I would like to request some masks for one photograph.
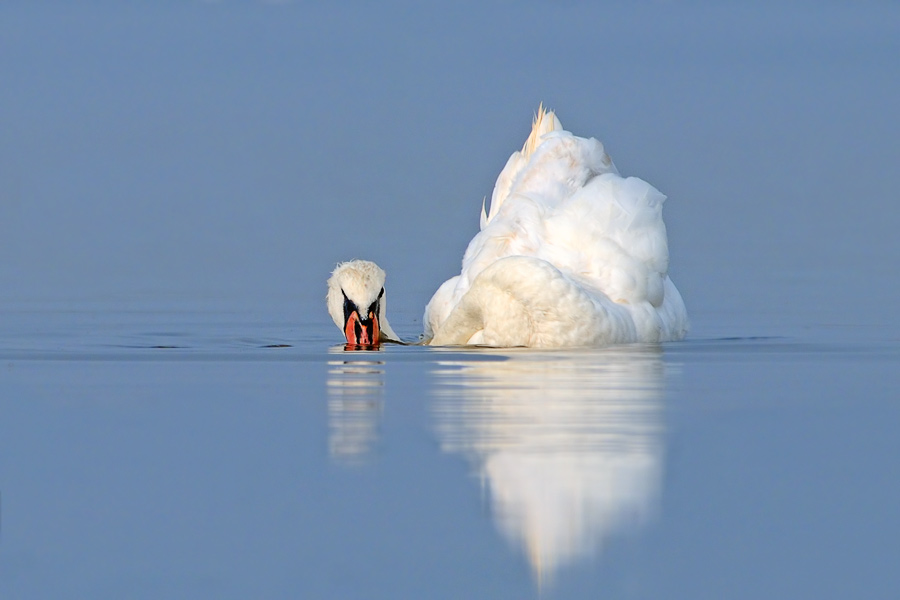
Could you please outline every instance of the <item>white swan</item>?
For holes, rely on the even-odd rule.
[[[338,265],[329,279],[326,300],[328,311],[336,325],[344,331],[348,346],[376,346],[386,341],[399,341],[399,337],[392,330],[385,315],[386,301],[384,286],[386,275],[382,269],[370,261],[353,260]]]
[[[577,137],[564,130],[553,112],[540,107],[522,151],[513,153],[495,183],[489,214],[482,207],[481,231],[472,239],[464,255],[461,273],[442,284],[425,308],[423,343],[434,345],[475,344],[497,346],[560,347],[605,345],[614,343],[671,341],[683,338],[689,326],[683,299],[668,276],[668,246],[661,208],[666,197],[640,178],[622,178],[599,141]],[[340,289],[359,307],[370,307],[383,288],[384,274],[374,263],[356,261],[339,265],[329,281],[328,309],[351,345],[360,343],[353,323],[341,317]],[[356,278],[358,269],[375,270],[381,275],[366,283]],[[358,299],[345,290],[359,286]],[[382,333],[395,337],[382,326]],[[366,265],[352,269],[346,265]]]

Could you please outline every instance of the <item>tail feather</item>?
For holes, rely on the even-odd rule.
[[[543,103],[541,103],[533,119],[532,130],[523,147],[521,153],[526,160],[532,155],[541,142],[541,138],[546,134],[552,131],[561,130],[562,126],[553,111],[543,107]]]
[[[526,140],[520,152],[514,152],[499,176],[493,193],[489,212],[485,215],[483,205],[481,224],[481,230],[490,222],[497,213],[508,195],[513,183],[520,171],[524,169],[533,153],[541,144],[543,136],[553,131],[562,130],[563,127],[553,111],[545,108],[541,102],[533,120],[531,133]]]

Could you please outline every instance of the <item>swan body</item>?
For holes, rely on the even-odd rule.
[[[443,282],[425,308],[423,343],[433,345],[466,345],[546,347],[596,346],[618,343],[675,341],[684,337],[689,326],[684,302],[668,275],[668,246],[661,208],[666,197],[642,179],[621,176],[599,140],[578,137],[564,130],[553,112],[540,107],[522,151],[514,152],[496,181],[489,212],[482,206],[480,229],[464,253],[461,273]],[[366,295],[370,298],[384,275]]]
[[[461,273],[442,284],[424,310],[425,340],[434,345],[479,344],[498,346],[557,347],[669,341],[683,338],[689,325],[682,298],[668,276],[667,232],[661,216],[665,196],[640,178],[622,178],[599,140],[577,137],[564,130],[553,112],[540,109],[523,149],[512,154],[495,185],[489,214],[482,209],[481,230],[471,241],[464,255]]]

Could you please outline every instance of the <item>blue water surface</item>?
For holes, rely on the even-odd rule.
[[[297,0],[9,1],[0,11],[0,599],[356,598],[893,599],[900,597],[900,321],[897,317],[900,191],[900,4],[895,2],[505,1],[311,3]],[[346,352],[324,308],[325,281],[338,260],[373,259],[387,271],[386,302],[393,329],[410,341],[420,333],[423,308],[439,284],[455,274],[499,172],[528,135],[532,114],[543,101],[573,134],[600,139],[623,176],[640,176],[664,193],[672,279],[685,299],[693,328],[684,342],[545,352],[389,345],[376,352]]]
[[[24,309],[6,314],[12,331],[0,352],[0,464],[2,507],[0,585],[4,597],[190,598],[299,597],[704,598],[891,596],[900,586],[896,565],[900,529],[897,343],[810,342],[794,337],[693,338],[680,343],[563,351],[444,349],[389,345],[376,352],[348,352],[338,343],[341,332],[325,319],[293,324],[281,315],[232,310],[203,312],[86,306],[83,310]]]

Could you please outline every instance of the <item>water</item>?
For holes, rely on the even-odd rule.
[[[896,566],[900,553],[900,467],[898,346],[895,342],[809,341],[798,338],[693,338],[681,343],[570,351],[432,349],[391,345],[378,352],[345,352],[328,317],[297,325],[285,312],[138,306],[130,310],[87,304],[79,310],[21,306],[6,313],[0,382],[0,591],[4,598],[62,597],[129,598],[361,597],[624,598],[892,597],[900,588]]]
[[[889,2],[554,2],[383,3],[205,0],[176,2],[1,2],[0,10],[0,599],[63,598],[685,598],[900,598],[900,359],[897,139],[900,135],[900,4]],[[543,100],[575,134],[600,138],[623,174],[642,177],[665,193],[672,277],[685,299],[694,328],[683,343],[563,352],[445,350],[391,345],[378,352],[345,352],[323,306],[324,282],[337,261],[374,259],[388,272],[390,324],[405,338],[419,334],[423,307],[439,284],[455,272],[499,171],[528,134],[531,114]]]

